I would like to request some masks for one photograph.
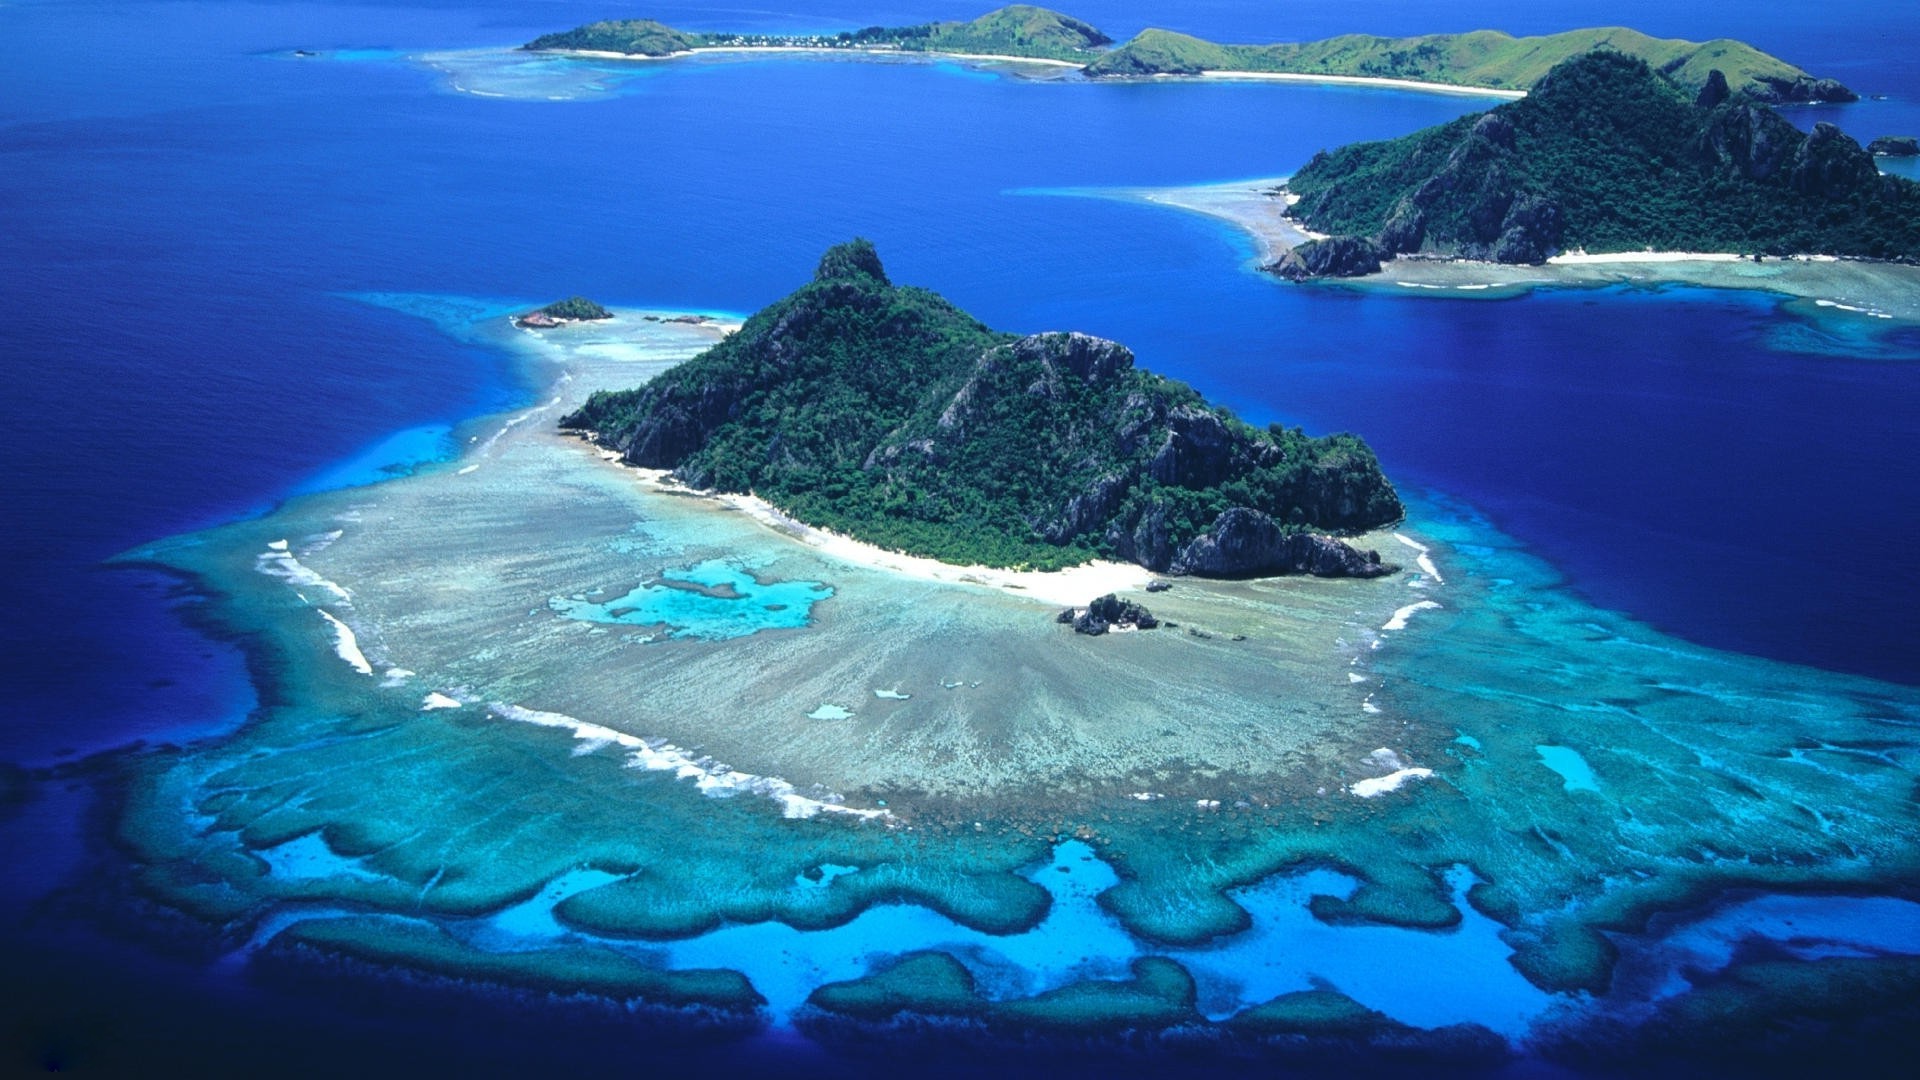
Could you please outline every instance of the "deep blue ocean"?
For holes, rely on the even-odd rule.
[[[191,597],[163,578],[100,565],[134,544],[258,511],[340,474],[338,465],[399,432],[510,407],[526,398],[504,358],[451,341],[425,322],[350,299],[362,291],[430,292],[533,302],[579,292],[616,305],[749,312],[803,282],[824,247],[857,234],[874,239],[895,281],[927,285],[1002,330],[1079,329],[1127,342],[1146,366],[1186,380],[1251,419],[1362,433],[1398,480],[1465,500],[1561,570],[1587,597],[1692,641],[1787,661],[1920,684],[1920,573],[1911,547],[1920,526],[1920,334],[1839,313],[1813,321],[1760,294],[1664,289],[1547,292],[1505,301],[1407,298],[1285,287],[1248,269],[1250,244],[1221,223],[1142,205],[1044,194],[1049,189],[1194,183],[1286,174],[1322,147],[1401,134],[1492,104],[1473,98],[1337,88],[1217,84],[1092,85],[1025,82],[956,67],[769,60],[657,68],[592,101],[524,101],[461,95],[403,53],[509,44],[595,18],[643,14],[692,29],[833,30],[977,15],[985,0],[784,0],[777,11],[706,5],[426,0],[414,3],[0,2],[0,447],[0,635],[10,716],[0,728],[0,759],[43,765],[134,742],[176,740],[232,726],[254,703],[238,651],[190,628]],[[1087,0],[1059,5],[1121,39],[1150,24],[1235,42],[1500,28],[1522,34],[1621,23],[1661,36],[1738,37],[1881,100],[1791,113],[1798,123],[1829,118],[1860,138],[1920,131],[1920,19],[1893,3],[1351,0],[1347,3]],[[301,61],[292,48],[351,52]]]

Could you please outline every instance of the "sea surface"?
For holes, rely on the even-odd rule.
[[[1585,598],[1696,644],[1920,686],[1920,574],[1911,548],[1920,524],[1920,330],[1753,293],[1634,287],[1544,292],[1512,300],[1405,298],[1283,286],[1250,269],[1251,244],[1222,223],[1122,201],[1054,197],[1047,190],[1171,185],[1286,174],[1323,147],[1408,133],[1494,102],[1371,89],[1219,83],[1093,84],[1025,80],[951,63],[869,64],[795,58],[609,70],[535,95],[496,97],[418,55],[503,46],[598,17],[642,13],[688,29],[835,30],[978,14],[956,0],[792,0],[777,10],[563,3],[6,2],[0,4],[0,408],[0,636],[10,716],[0,728],[0,761],[46,766],[141,742],[182,742],[232,729],[257,702],[239,651],[194,630],[192,593],[156,575],[101,566],[110,555],[168,535],[261,512],[299,492],[373,481],[452,452],[447,432],[462,419],[523,404],[532,392],[504,357],[354,295],[392,290],[532,303],[570,294],[655,309],[750,312],[802,282],[824,247],[858,234],[875,241],[895,281],[931,286],[998,329],[1078,329],[1126,342],[1148,367],[1183,379],[1252,420],[1362,433],[1396,479],[1465,503],[1552,566]],[[1830,120],[1860,139],[1920,131],[1920,25],[1901,4],[1367,1],[1333,5],[1091,0],[1061,6],[1121,39],[1148,25],[1240,42],[1497,27],[1522,34],[1617,22],[1663,36],[1738,37],[1861,91],[1862,104],[1790,110],[1797,123]],[[45,812],[44,832],[7,836],[9,912],[44,888],[80,840]],[[141,958],[119,986],[175,978]],[[119,967],[113,947],[93,943],[80,966]]]

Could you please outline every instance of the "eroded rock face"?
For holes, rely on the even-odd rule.
[[[1757,99],[1773,104],[1829,103],[1843,103],[1859,101],[1858,94],[1834,79],[1815,78],[1803,75],[1795,78],[1761,77],[1756,80],[1761,86],[1752,92]]]
[[[1335,236],[1328,239],[1308,242],[1292,249],[1266,269],[1290,281],[1316,277],[1357,277],[1379,271],[1385,253],[1377,243],[1365,237]]]
[[[1168,572],[1214,577],[1246,577],[1282,574],[1309,574],[1322,577],[1377,577],[1397,571],[1398,567],[1382,562],[1376,551],[1361,551],[1337,539],[1322,535],[1285,531],[1268,515],[1245,508],[1233,508],[1221,514],[1210,531],[1191,541],[1169,561]]]
[[[1116,630],[1147,630],[1159,627],[1159,622],[1143,605],[1119,598],[1116,594],[1107,594],[1094,600],[1084,609],[1067,608],[1057,616],[1057,622],[1071,625],[1077,633],[1097,636]]]

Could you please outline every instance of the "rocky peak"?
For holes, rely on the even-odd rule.
[[[868,281],[884,286],[891,285],[873,244],[864,238],[857,238],[828,249],[820,260],[814,276],[815,282],[844,281],[856,283]]]
[[[1718,69],[1711,69],[1706,81],[1696,98],[1696,107],[1711,109],[1725,102],[1731,95],[1731,90],[1723,72]]]

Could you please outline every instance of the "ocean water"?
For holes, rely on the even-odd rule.
[[[1286,288],[1248,270],[1249,245],[1221,224],[1151,207],[1027,194],[1035,189],[1176,184],[1284,174],[1322,147],[1403,133],[1483,106],[1472,99],[1341,88],[1179,84],[1108,86],[1019,81],[950,64],[712,63],[562,82],[555,96],[484,98],[410,55],[506,45],[616,11],[586,3],[153,3],[138,1],[0,4],[0,357],[6,361],[0,547],[9,720],[0,729],[0,760],[47,765],[138,742],[181,742],[231,729],[258,703],[239,652],[194,630],[194,597],[168,578],[100,565],[134,544],[262,511],[297,493],[376,481],[445,454],[462,419],[524,404],[531,392],[499,353],[355,297],[385,292],[497,297],[503,306],[581,292],[607,302],[696,311],[751,311],[801,282],[824,246],[859,233],[875,240],[895,280],[927,285],[1005,330],[1081,329],[1126,341],[1146,365],[1187,380],[1252,419],[1363,433],[1394,475],[1465,501],[1552,566],[1585,597],[1701,645],[1920,684],[1919,574],[1908,548],[1920,518],[1920,476],[1907,466],[1920,429],[1920,333],[1839,310],[1805,314],[1766,296],[1673,288],[1551,292],[1498,302],[1386,297]],[[1121,38],[1151,24],[1233,41],[1499,27],[1525,33],[1617,22],[1667,36],[1738,36],[1871,96],[1859,105],[1790,111],[1797,123],[1831,120],[1859,137],[1920,131],[1920,33],[1900,6],[1863,0],[1826,4],[1381,0],[1326,6],[1100,0],[1065,7]],[[876,9],[794,0],[776,11],[670,4],[647,13],[679,26],[790,31],[973,15],[949,2],[889,0]],[[38,807],[8,852],[40,868],[61,866],[73,839],[63,803]],[[47,883],[38,873],[9,878],[10,912]]]

